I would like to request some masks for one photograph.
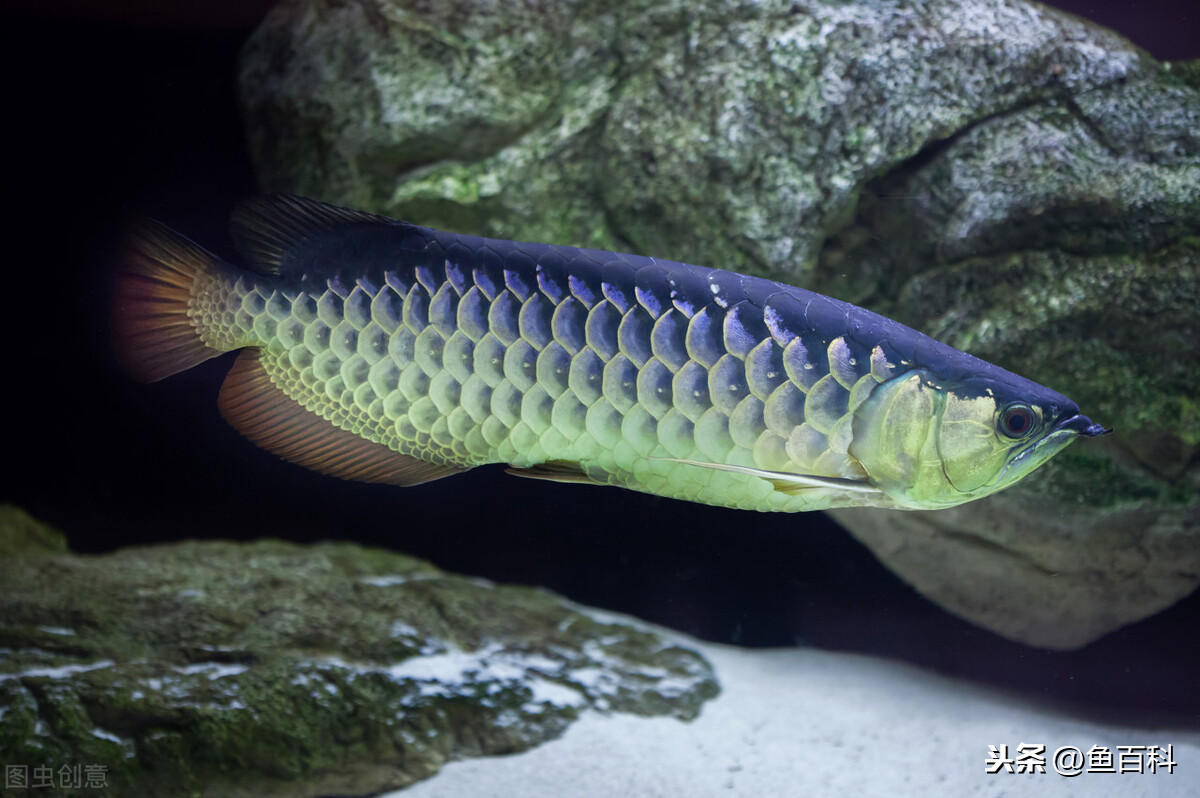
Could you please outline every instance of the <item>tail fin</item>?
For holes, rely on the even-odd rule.
[[[117,358],[136,380],[153,382],[192,367],[222,352],[205,344],[187,311],[196,281],[217,277],[219,259],[165,226],[150,220],[142,220],[130,231],[122,264],[116,276],[113,326]]]

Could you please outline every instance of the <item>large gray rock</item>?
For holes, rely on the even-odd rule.
[[[616,13],[604,2],[523,3],[290,0],[274,10],[245,48],[240,83],[251,149],[264,189],[299,192],[459,231],[627,250],[772,275],[864,304],[1069,394],[1117,435],[1077,445],[1009,494],[943,514],[838,513],[837,518],[920,590],[961,615],[1018,640],[1053,647],[1073,647],[1173,602],[1199,584],[1200,379],[1197,320],[1200,196],[1200,65],[1161,65],[1111,32],[1031,2],[956,0],[872,2],[629,2]]]
[[[52,768],[88,763],[106,768],[95,776],[114,795],[351,796],[404,787],[435,773],[449,760],[522,751],[555,737],[585,711],[694,718],[719,688],[705,659],[626,619],[601,617],[537,589],[504,587],[448,574],[404,555],[343,544],[302,546],[269,540],[252,543],[196,542],[127,549],[99,557],[48,551],[43,541],[57,537],[18,512],[0,511],[0,538],[17,541],[0,561],[0,748],[7,764]],[[55,777],[59,789],[37,788],[38,795],[76,795]]]

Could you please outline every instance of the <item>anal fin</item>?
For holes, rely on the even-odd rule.
[[[505,472],[518,477],[565,483],[577,483],[597,485],[604,485],[588,475],[580,464],[574,462],[562,460],[553,460],[526,468],[510,467]]]
[[[285,393],[271,380],[257,349],[246,349],[239,356],[220,389],[219,406],[223,415],[232,426],[254,443],[284,459],[321,473],[349,480],[405,486],[411,486],[453,475],[467,469],[459,467],[429,463],[397,452],[338,427],[305,408]]]

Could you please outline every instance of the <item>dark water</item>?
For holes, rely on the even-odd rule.
[[[13,472],[0,485],[0,500],[12,501],[65,530],[76,551],[101,552],[125,545],[199,537],[278,537],[301,542],[332,538],[393,547],[431,560],[443,568],[503,581],[544,585],[583,603],[625,612],[710,640],[756,646],[803,644],[889,656],[980,681],[1013,687],[1040,701],[1144,722],[1157,717],[1200,728],[1200,595],[1074,653],[1054,653],[1011,643],[951,616],[916,595],[822,514],[764,515],[702,507],[624,492],[513,479],[492,467],[412,490],[344,483],[288,466],[244,441],[218,416],[215,393],[231,360],[223,358],[154,386],[136,385],[115,370],[104,337],[105,268],[122,223],[133,212],[149,213],[230,257],[225,228],[230,204],[255,190],[233,97],[236,51],[269,4],[257,2],[148,10],[134,4],[61,4],[58,17],[28,13],[0,20],[6,136],[5,315],[5,459]],[[1070,10],[1115,27],[1161,58],[1200,57],[1200,13],[1192,0],[1156,3],[1080,3]]]

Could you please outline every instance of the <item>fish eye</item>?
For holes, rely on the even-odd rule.
[[[998,426],[999,431],[1008,438],[1018,439],[1026,437],[1035,428],[1037,417],[1032,407],[1022,403],[1013,403],[1003,409],[999,417]]]

